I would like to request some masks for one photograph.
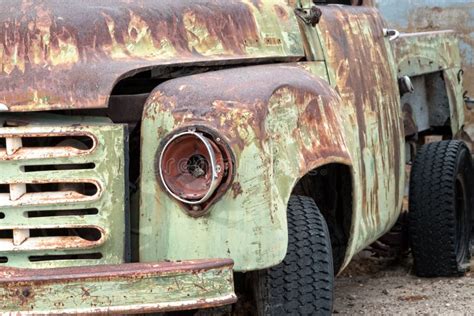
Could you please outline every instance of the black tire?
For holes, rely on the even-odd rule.
[[[289,246],[284,262],[277,266],[266,270],[256,272],[253,276],[257,315],[328,315],[332,314],[334,280],[333,261],[330,237],[327,224],[312,198],[301,196],[292,196],[289,201],[288,212]]]
[[[469,243],[471,226],[471,216],[473,209],[473,172],[472,159],[468,148],[462,141],[444,141],[425,145],[419,150],[411,172],[410,189],[409,226],[411,245],[414,261],[415,274],[424,277],[463,276],[468,269],[470,254]]]

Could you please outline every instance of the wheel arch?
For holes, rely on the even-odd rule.
[[[354,180],[352,166],[348,163],[344,163],[338,160],[320,165],[312,169],[298,179],[292,190],[292,195],[306,196],[313,199],[321,212],[328,225],[332,244],[334,263],[334,269],[336,274],[341,269],[345,260],[348,245],[353,228],[354,200]]]
[[[142,123],[142,168],[141,187],[149,190],[141,194],[140,223],[144,229],[159,234],[158,244],[149,244],[145,235],[141,236],[141,260],[181,259],[192,254],[193,258],[227,257],[234,259],[236,272],[258,270],[274,266],[282,262],[287,252],[288,237],[287,214],[287,203],[295,184],[307,173],[323,165],[335,163],[351,166],[352,158],[350,151],[351,142],[345,127],[346,108],[340,96],[324,78],[324,71],[320,76],[306,69],[314,64],[292,64],[288,65],[264,65],[223,70],[174,79],[163,83],[154,90],[146,103]],[[184,127],[204,127],[217,131],[235,153],[235,178],[231,188],[209,208],[208,213],[202,218],[192,218],[183,213],[183,207],[161,189],[157,180],[155,159],[159,149],[159,140]],[[187,231],[194,229],[196,225],[200,225],[193,242],[178,248],[166,247],[187,238]],[[171,221],[174,227],[188,227],[189,229],[177,230],[165,225]]]
[[[412,93],[404,93],[401,97],[401,103],[403,112],[405,133],[406,136],[411,136],[417,133],[422,133],[431,129],[443,131],[456,136],[462,129],[464,122],[463,108],[458,105],[458,100],[459,94],[455,91],[458,81],[462,77],[460,72],[455,76],[451,70],[446,70],[412,76],[411,80],[414,90]]]

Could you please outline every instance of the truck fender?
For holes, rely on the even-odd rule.
[[[345,142],[341,113],[344,109],[339,94],[322,78],[314,75],[305,69],[304,64],[269,65],[238,68],[189,76],[165,82],[154,90],[145,105],[142,127],[142,189],[141,204],[141,260],[229,257],[235,261],[235,270],[240,271],[262,269],[276,265],[285,258],[287,247],[287,203],[295,185],[299,179],[319,166],[332,163],[351,165],[351,158]],[[173,131],[200,127],[213,130],[227,142],[235,157],[235,177],[228,191],[212,205],[204,216],[196,218],[187,215],[180,204],[161,189],[157,175],[156,158],[160,150],[160,140],[166,139]],[[188,239],[189,231],[193,231],[193,240]],[[150,233],[157,238],[150,243]]]

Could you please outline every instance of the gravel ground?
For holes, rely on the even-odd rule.
[[[474,259],[471,263],[471,271],[466,277],[449,279],[449,278],[422,279],[413,275],[411,269],[411,259],[407,258],[395,261],[391,260],[378,259],[371,257],[369,253],[363,252],[355,258],[346,270],[336,279],[335,302],[334,314],[351,315],[356,314],[379,315],[408,314],[412,315],[419,314],[434,315],[474,315]]]

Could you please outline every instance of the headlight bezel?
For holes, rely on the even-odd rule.
[[[179,128],[173,131],[166,136],[161,142],[156,157],[157,177],[161,187],[166,193],[181,204],[184,208],[187,214],[194,217],[199,217],[205,215],[213,204],[227,192],[234,180],[235,174],[235,156],[229,144],[221,134],[212,129],[205,126],[196,125]],[[207,152],[205,156],[209,161],[210,178],[211,182],[205,194],[196,199],[190,199],[188,195],[184,194],[181,195],[171,186],[164,167],[169,158],[173,156],[169,151],[172,146],[179,145],[175,143],[185,137],[193,137],[203,145]],[[178,162],[177,165],[182,165],[181,161],[192,157],[175,157]]]

